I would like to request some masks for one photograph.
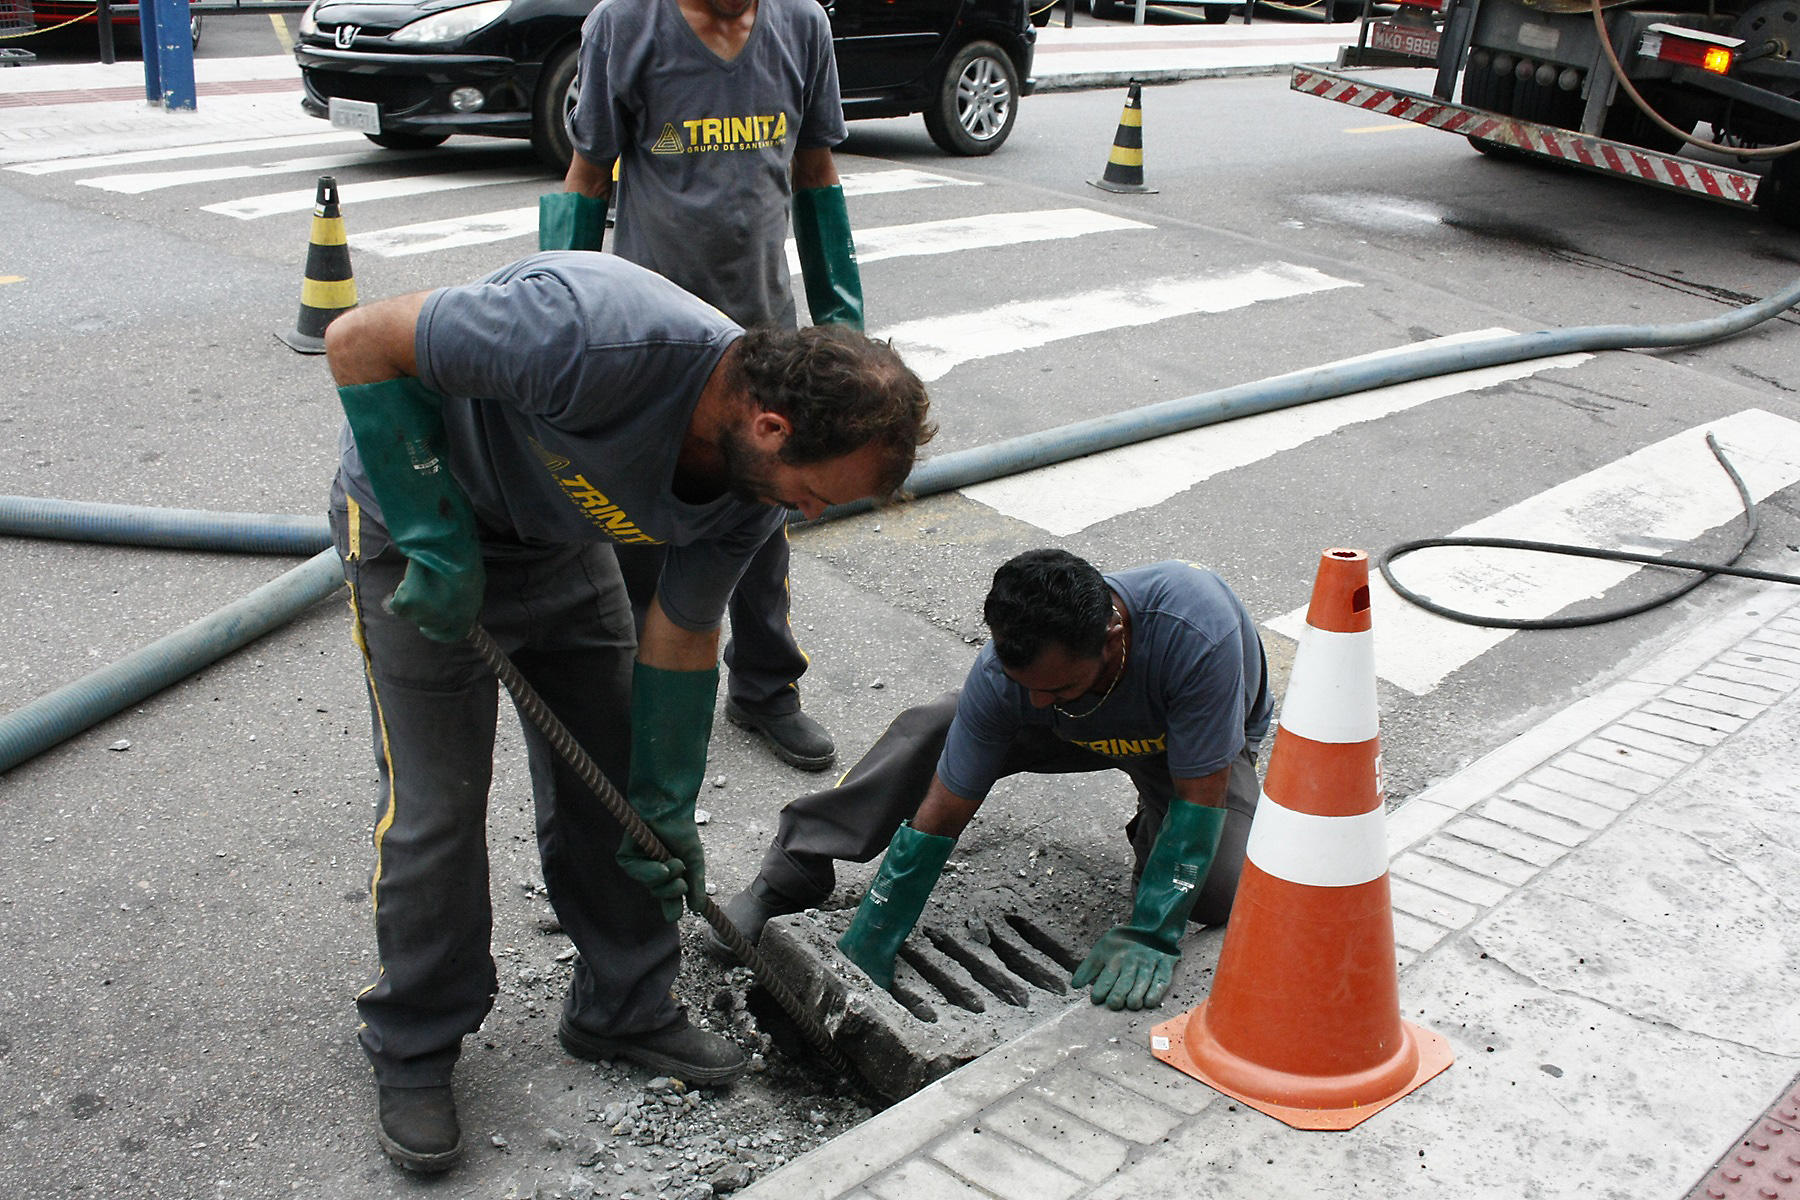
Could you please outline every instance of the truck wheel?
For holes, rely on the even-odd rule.
[[[976,40],[955,54],[936,88],[934,98],[923,114],[927,130],[933,141],[947,153],[966,156],[987,155],[1000,147],[1009,135],[1017,115],[1018,75],[1008,55],[994,43]]]
[[[555,51],[546,59],[533,100],[531,144],[540,161],[566,175],[574,152],[567,122],[577,96],[578,44],[568,44]]]
[[[1756,192],[1755,203],[1768,217],[1778,223],[1791,228],[1800,228],[1800,152],[1793,152],[1775,160],[1764,174]]]
[[[1090,9],[1093,16],[1098,19],[1113,19],[1118,16],[1121,6],[1118,0],[1090,0]]]
[[[1600,133],[1603,137],[1663,154],[1677,154],[1687,143],[1662,129],[1642,113],[1622,90],[1607,111]],[[1645,97],[1662,112],[1665,107],[1658,104],[1656,95],[1652,93]],[[1664,116],[1674,124],[1681,124],[1679,117]],[[1691,132],[1691,122],[1687,128]]]

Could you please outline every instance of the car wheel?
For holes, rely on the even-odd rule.
[[[566,175],[573,153],[573,146],[568,124],[578,93],[578,43],[564,46],[547,59],[534,97],[531,142],[534,150],[541,162]]]
[[[202,24],[202,19],[200,15],[190,14],[190,40],[192,48],[197,48],[201,42]]]
[[[1010,59],[1000,47],[991,42],[977,41],[962,48],[951,60],[923,117],[932,140],[947,153],[966,156],[986,155],[999,148],[1007,138],[1016,119],[1018,92],[1017,73]]]
[[[1090,0],[1090,12],[1096,19],[1111,19],[1118,16],[1121,6],[1118,0]]]
[[[1202,11],[1204,21],[1208,24],[1222,24],[1227,22],[1232,14],[1231,7],[1221,4],[1209,4]]]
[[[393,150],[418,150],[429,149],[442,144],[449,135],[445,134],[419,134],[396,131],[378,134],[364,134],[370,141],[383,148]]]

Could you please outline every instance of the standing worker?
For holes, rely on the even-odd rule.
[[[961,691],[902,713],[837,787],[799,798],[785,807],[757,878],[725,910],[752,943],[770,918],[817,905],[835,886],[834,860],[869,861],[886,846],[886,855],[839,947],[879,984],[891,986],[896,953],[916,922],[959,836],[998,779],[1021,772],[1056,774],[1118,768],[1135,784],[1139,807],[1125,830],[1135,857],[1133,916],[1100,937],[1072,982],[1113,1009],[1156,1006],[1168,990],[1186,923],[1223,924],[1230,912],[1259,792],[1254,760],[1272,716],[1264,651],[1252,618],[1218,575],[1184,562],[1166,562],[1105,574],[1066,551],[1047,549],[1023,553],[998,568],[983,610],[993,638],[981,649]],[[709,952],[729,958],[724,942],[711,937]]]
[[[380,1144],[399,1166],[426,1172],[448,1169],[463,1149],[450,1082],[463,1037],[480,1027],[495,994],[485,820],[497,707],[497,680],[464,638],[477,618],[673,854],[666,864],[648,859],[531,723],[525,725],[545,888],[578,954],[557,1034],[567,1052],[585,1059],[623,1057],[698,1085],[726,1081],[745,1065],[732,1042],[691,1026],[670,992],[680,956],[675,920],[705,902],[703,855],[694,816],[717,695],[718,624],[739,571],[791,508],[814,518],[828,505],[895,493],[931,432],[925,388],[888,345],[841,328],[748,331],[655,274],[608,255],[538,254],[473,284],[394,298],[345,313],[327,331],[327,354],[347,419],[331,513],[367,674],[380,790],[372,883],[379,961],[376,979],[358,998],[362,1042],[378,1082]],[[640,639],[609,542],[669,547]]]
[[[863,327],[862,291],[843,193],[830,149],[846,137],[829,22],[816,0],[610,0],[594,9],[583,24],[578,100],[570,128],[574,151],[564,191],[541,199],[540,249],[599,249],[613,190],[612,164],[619,162],[615,252],[666,277],[746,327],[797,324],[785,245],[790,210],[813,322]],[[724,653],[730,679],[725,713],[732,722],[761,735],[780,758],[804,770],[824,770],[836,757],[830,733],[801,709],[798,681],[809,663],[791,632],[786,527],[776,532],[748,567],[730,604],[732,638]],[[661,549],[643,546],[619,556],[635,606],[641,613],[657,575]]]

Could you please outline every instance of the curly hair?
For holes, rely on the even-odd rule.
[[[1111,598],[1100,572],[1088,562],[1064,550],[1048,548],[1023,552],[997,568],[982,613],[993,635],[994,651],[1004,666],[1018,670],[1030,667],[1049,644],[1058,644],[1074,657],[1093,658],[1102,654],[1112,609]]]
[[[735,367],[754,405],[787,418],[793,429],[778,455],[789,466],[805,466],[837,458],[874,443],[883,449],[877,496],[896,496],[913,467],[917,449],[936,434],[936,425],[929,420],[929,400],[923,382],[907,367],[889,341],[873,339],[841,325],[824,325],[799,328],[759,327],[746,331]]]

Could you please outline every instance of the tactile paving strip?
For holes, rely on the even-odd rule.
[[[1800,1079],[1796,1080],[1776,1103],[1751,1128],[1734,1149],[1724,1157],[1702,1183],[1689,1194],[1688,1200],[1800,1200]]]

